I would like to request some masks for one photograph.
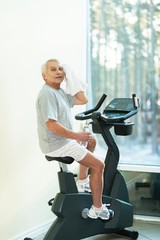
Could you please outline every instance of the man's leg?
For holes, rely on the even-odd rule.
[[[102,206],[102,200],[103,182],[103,178],[104,164],[101,160],[97,158],[91,153],[87,153],[87,154],[79,163],[83,165],[88,168],[90,168],[91,172],[90,181],[90,185],[92,193],[93,201],[93,205],[98,208]]]
[[[89,168],[81,164],[80,163],[79,170],[79,174],[77,183],[78,191],[81,192],[91,192],[90,183],[90,179],[88,175],[88,172]],[[93,135],[88,143],[86,148],[91,152],[93,152],[95,148],[96,144],[96,139]]]
[[[89,210],[87,214],[89,217],[95,219],[100,218],[104,220],[108,220],[110,217],[110,213],[106,205],[107,204],[102,204],[102,198],[103,184],[103,180],[104,164],[101,160],[97,158],[90,152],[88,152],[86,156],[80,161],[80,165],[81,164],[91,169],[90,184],[91,189],[92,193],[93,204]]]
[[[79,172],[79,180],[83,180],[88,178],[88,170],[89,168],[81,164],[80,163]],[[91,152],[93,152],[95,150],[96,142],[96,138],[93,136],[92,136],[90,141],[89,141],[87,145],[87,149]]]

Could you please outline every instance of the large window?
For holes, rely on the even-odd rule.
[[[89,17],[88,40],[88,77],[91,86],[90,93],[92,97],[92,105],[95,105],[101,95],[105,92],[108,96],[108,101],[116,97],[131,97],[132,93],[136,93],[137,97],[141,99],[141,108],[139,112],[133,119],[135,123],[133,130],[133,134],[129,137],[118,137],[116,138],[120,147],[122,157],[120,161],[122,163],[154,165],[160,165],[160,21],[160,1],[156,0],[89,0]],[[103,148],[103,142],[98,135],[99,146]]]
[[[133,128],[133,134],[129,136],[117,136],[113,133],[115,139],[120,150],[120,161],[119,168],[126,182],[129,194],[130,201],[134,207],[134,214],[152,216],[155,218],[160,216],[160,124],[160,21],[160,0],[88,0],[89,5],[88,9],[89,15],[88,26],[88,79],[90,87],[88,91],[90,99],[91,105],[95,105],[104,92],[108,95],[108,104],[113,98],[122,97],[130,97],[134,92],[141,101],[141,106],[139,112],[131,119],[135,124]],[[106,151],[106,147],[104,141],[101,136],[97,134],[98,146],[98,153],[105,157]]]

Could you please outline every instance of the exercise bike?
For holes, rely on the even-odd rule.
[[[52,157],[46,156],[47,161],[57,160],[59,164],[60,168],[58,175],[60,191],[53,200],[51,210],[57,217],[49,229],[44,238],[44,240],[78,240],[100,234],[105,234],[114,233],[129,237],[132,239],[138,239],[138,232],[125,229],[133,226],[133,208],[129,201],[128,191],[123,177],[117,169],[119,158],[119,150],[110,131],[113,126],[116,135],[122,135],[126,136],[132,133],[133,122],[126,122],[125,120],[133,116],[138,112],[139,105],[139,101],[134,93],[131,98],[115,98],[109,103],[102,113],[98,111],[108,95],[103,94],[101,98],[95,107],[84,112],[80,113],[74,117],[78,120],[91,120],[92,128],[94,133],[101,134],[108,148],[105,160],[105,164],[104,177],[103,203],[106,203],[110,209],[114,210],[114,215],[110,219],[106,221],[99,219],[92,219],[87,216],[87,212],[92,204],[92,195],[89,193],[78,192],[74,174],[68,170],[67,165],[72,163],[74,159],[70,157]]]

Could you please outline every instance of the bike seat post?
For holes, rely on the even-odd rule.
[[[60,169],[59,173],[58,171],[58,176],[60,191],[62,193],[77,193],[78,191],[74,177],[74,174],[72,172],[68,171],[68,167],[67,164],[71,164],[74,160],[72,157],[67,157],[69,156],[63,157],[53,157],[45,155],[45,156],[48,161],[58,161]]]
[[[68,169],[67,164],[61,162],[57,162],[59,163],[59,168],[60,166],[61,171],[66,172],[68,172]]]
[[[67,164],[60,162],[59,161],[60,171],[58,173],[59,184],[60,192],[65,193],[77,193],[78,190],[77,189],[76,183],[74,178],[74,174],[68,170],[68,168]]]

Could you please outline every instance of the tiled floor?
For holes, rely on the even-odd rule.
[[[160,238],[160,223],[151,222],[151,223],[143,221],[140,221],[136,220],[133,225],[132,230],[135,230],[139,232],[139,235],[138,240],[159,240]],[[113,234],[108,234],[106,235],[98,235],[93,237],[87,238],[84,239],[86,240],[121,240],[130,239],[128,238]],[[34,239],[35,240],[43,240],[44,235],[41,235]],[[63,240],[67,240],[69,239],[65,239]],[[70,240],[72,240],[71,238]]]

